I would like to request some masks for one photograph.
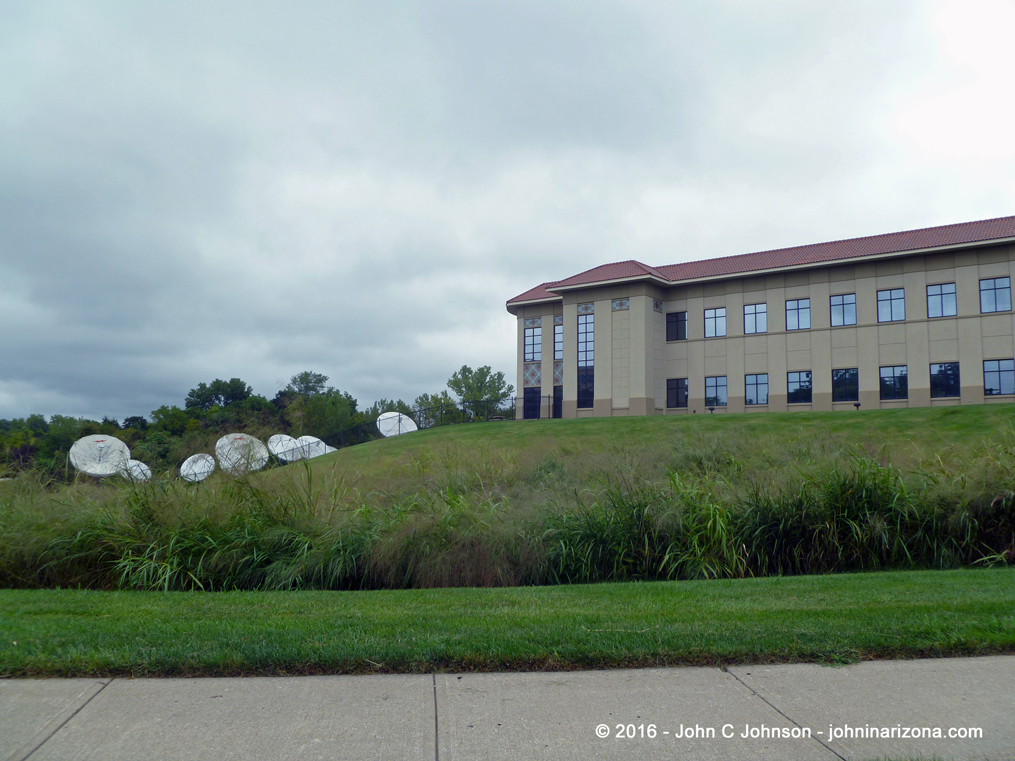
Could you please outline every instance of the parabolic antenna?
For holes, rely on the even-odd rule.
[[[215,451],[220,466],[232,475],[237,476],[261,469],[267,462],[269,455],[268,450],[262,442],[250,435],[241,433],[232,433],[220,438],[216,444]]]
[[[152,472],[150,468],[144,463],[135,459],[128,459],[119,473],[124,477],[136,483],[141,483],[146,482],[151,478]]]
[[[295,442],[301,454],[302,458],[309,459],[317,457],[327,453],[327,446],[321,439],[311,436],[300,436]]]
[[[104,477],[119,473],[130,459],[130,453],[128,447],[122,441],[112,436],[99,434],[84,437],[75,442],[70,449],[69,456],[72,465],[78,470],[88,475],[99,477]]]
[[[180,470],[181,476],[184,480],[194,483],[202,481],[208,477],[214,471],[216,466],[214,458],[208,454],[200,453],[190,457],[181,465]]]
[[[401,413],[395,412],[385,412],[378,417],[376,422],[379,432],[386,437],[394,436],[418,430],[417,426],[411,418]]]
[[[269,438],[267,444],[269,451],[276,457],[284,462],[293,462],[302,458],[298,445],[296,440],[290,436],[285,434],[276,434]]]

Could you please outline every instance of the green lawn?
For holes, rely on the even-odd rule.
[[[320,592],[111,592],[64,590],[0,590],[0,676],[217,675],[527,670],[808,661],[839,663],[878,657],[916,657],[1015,652],[1015,568],[973,570],[892,572],[736,580],[638,583],[515,588]]]

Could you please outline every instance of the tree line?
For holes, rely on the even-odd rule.
[[[411,405],[401,400],[380,399],[362,410],[353,396],[328,385],[329,376],[308,370],[296,374],[271,399],[254,393],[252,387],[239,378],[198,383],[183,399],[183,406],[163,405],[147,416],[130,416],[121,421],[106,417],[99,421],[53,414],[48,420],[41,414],[10,420],[0,419],[0,477],[30,470],[41,471],[60,481],[74,476],[66,461],[70,447],[79,437],[95,434],[114,435],[131,447],[132,455],[157,471],[172,468],[197,451],[210,451],[218,437],[230,432],[246,432],[263,439],[275,433],[316,436],[337,449],[381,437],[374,422],[382,412],[400,412],[413,418],[421,428],[498,416],[513,416],[513,387],[505,381],[503,372],[494,373],[488,365],[475,370],[465,365],[451,376],[444,391],[420,394]]]

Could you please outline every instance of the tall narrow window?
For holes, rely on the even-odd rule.
[[[1015,360],[1010,359],[1002,360],[987,360],[983,362],[984,370],[984,394],[988,396],[993,395],[1010,395],[1015,394]]]
[[[882,322],[901,321],[905,320],[905,310],[904,289],[891,289],[878,291],[877,296],[878,323]]]
[[[744,334],[767,333],[767,304],[752,304],[744,306]]]
[[[748,405],[768,405],[768,374],[750,374],[745,376],[745,403]]]
[[[787,402],[791,404],[796,403],[812,403],[812,373],[809,371],[787,372]]]
[[[554,360],[563,360],[563,316],[559,315],[554,317]]]
[[[525,320],[524,335],[524,362],[536,362],[541,361],[541,322],[539,318]]]
[[[810,309],[809,299],[786,300],[786,330],[792,330],[808,329],[811,327],[810,318]]]
[[[858,368],[852,368],[850,369],[841,369],[832,371],[832,398],[833,402],[845,402],[858,400]]]
[[[908,366],[887,366],[880,368],[880,400],[908,399]]]
[[[928,317],[933,318],[957,315],[956,290],[955,282],[927,286],[927,295]]]
[[[726,308],[716,308],[714,309],[706,309],[704,313],[705,325],[705,337],[726,336]]]
[[[705,377],[705,407],[727,406],[727,376]]]
[[[579,305],[577,332],[578,345],[577,390],[577,407],[582,408],[592,408],[594,398],[594,316],[592,304]]]
[[[980,291],[981,313],[986,313],[1004,311],[1010,311],[1012,307],[1010,277],[988,279],[980,280]]]
[[[667,380],[667,400],[666,404],[667,408],[686,408],[688,405],[688,387],[686,378],[672,378]]]
[[[856,297],[854,293],[846,294],[834,295],[830,297],[830,308],[831,326],[837,326],[856,325],[857,320],[856,315]]]
[[[932,398],[953,397],[959,397],[960,391],[959,362],[951,363],[938,363],[930,365],[930,394]]]
[[[672,312],[666,314],[666,341],[687,340],[687,311],[681,312]]]

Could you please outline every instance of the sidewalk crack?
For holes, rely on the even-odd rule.
[[[727,673],[735,679],[756,697],[769,706],[788,721],[798,727],[803,728],[801,724],[787,714],[741,679],[738,675],[731,671],[724,669]],[[811,739],[817,742],[842,761],[846,761],[845,757],[827,744],[824,740],[812,735]]]
[[[96,690],[79,706],[43,736],[36,742],[32,739],[29,747],[23,747],[12,756],[10,757],[9,761],[26,761],[85,707],[107,687],[113,681],[112,677],[105,682]]]
[[[437,687],[436,682],[436,674],[432,674],[433,686],[434,708],[435,730],[435,761],[440,761],[439,748],[439,738],[438,733],[439,729],[438,716]]]

